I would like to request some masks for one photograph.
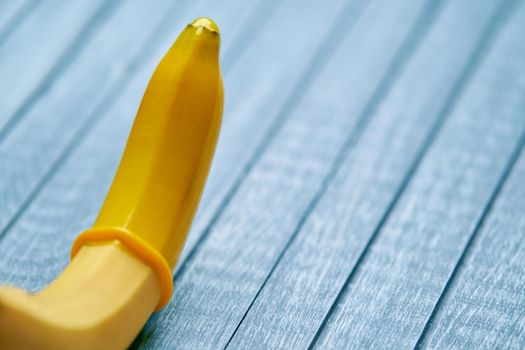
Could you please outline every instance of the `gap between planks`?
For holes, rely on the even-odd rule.
[[[410,32],[409,36],[405,39],[388,68],[378,87],[370,99],[356,125],[337,154],[335,159],[321,185],[308,205],[289,239],[282,250],[279,254],[274,264],[265,278],[252,301],[234,330],[224,348],[227,348],[237,332],[242,323],[263,289],[282,259],[287,250],[297,237],[309,216],[316,207],[326,190],[334,179],[346,156],[357,142],[365,129],[378,106],[391,89],[404,66],[434,22],[439,12],[441,5],[441,1],[429,2],[420,15]],[[343,10],[342,17],[349,16]],[[332,29],[337,31],[337,28]]]
[[[496,13],[493,20],[489,24],[481,38],[480,42],[470,61],[467,64],[457,83],[450,93],[435,123],[431,129],[431,133],[417,155],[415,160],[388,207],[358,258],[356,263],[352,269],[317,331],[308,348],[313,349],[325,327],[328,321],[334,312],[337,306],[344,296],[353,280],[357,271],[367,255],[370,249],[389,217],[417,170],[428,151],[434,142],[454,107],[459,100],[463,92],[491,46],[500,28],[508,13],[508,9],[504,8]]]

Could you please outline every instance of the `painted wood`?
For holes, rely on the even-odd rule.
[[[516,153],[522,147],[525,121],[521,112],[524,101],[523,88],[524,48],[519,39],[522,35],[525,7],[521,6],[518,12],[507,4],[502,13],[515,14],[471,81],[452,111],[451,115],[420,165],[377,237],[371,243],[355,272],[345,288],[316,344],[320,348],[360,348],[364,347],[399,348],[414,348],[470,237],[483,217]],[[506,15],[498,18],[499,24],[504,25]]]
[[[153,318],[131,348],[288,348],[323,347],[520,348],[524,347],[522,235],[525,158],[512,168],[525,139],[523,44],[525,3],[515,10],[509,0],[476,2],[403,0],[397,2],[333,0],[322,4],[315,0],[257,1],[107,1],[42,2],[35,6],[0,0],[0,75],[0,92],[5,91],[0,107],[0,281],[37,291],[53,280],[65,265],[73,238],[92,223],[112,179],[140,98],[155,65],[184,24],[201,14],[214,18],[221,26],[226,93],[224,125],[210,179],[175,280],[173,304]]]
[[[143,348],[158,348],[174,346],[182,348],[221,348],[226,345],[281,251],[310,203],[322,186],[322,182],[343,143],[354,134],[351,130],[358,130],[362,122],[360,116],[377,87],[382,88],[381,82],[388,84],[391,78],[389,63],[394,59],[394,67],[398,66],[413,43],[418,41],[419,37],[408,36],[409,45],[403,45],[404,40],[419,17],[424,24],[430,19],[428,11],[422,11],[423,4],[406,1],[393,3],[387,6],[382,2],[369,3],[343,40],[339,48],[307,90],[300,103],[290,115],[269,145],[213,228],[209,237],[179,274],[175,276],[175,291],[170,305],[162,312],[143,337]],[[336,18],[333,29],[340,23]]]
[[[485,224],[473,241],[466,254],[464,262],[459,266],[456,277],[444,295],[439,311],[433,321],[433,326],[421,344],[423,348],[441,349],[446,348],[507,349],[523,349],[525,345],[525,296],[522,289],[525,284],[524,264],[525,260],[525,185],[525,155],[522,150],[522,154]],[[525,77],[520,73],[518,90],[525,91]],[[516,106],[516,111],[521,113],[525,108],[523,99],[520,107]]]
[[[310,345],[334,302],[347,277],[358,262],[360,254],[365,248],[400,189],[406,176],[419,160],[433,134],[437,132],[445,117],[442,112],[464,80],[464,76],[482,43],[499,4],[493,1],[479,4],[474,8],[469,0],[447,2],[442,12],[388,95],[384,98],[354,149],[345,156],[335,177],[319,202],[297,233],[297,237],[287,250],[261,291],[230,344],[230,348],[261,348],[304,349]]]
[[[90,124],[93,131],[81,129],[79,139],[73,137],[75,144],[65,147],[66,151],[54,166],[57,169],[47,176],[50,183],[46,186],[41,186],[29,203],[24,206],[12,225],[8,226],[4,236],[0,241],[0,254],[3,266],[0,270],[0,279],[2,283],[9,283],[32,290],[39,290],[52,281],[64,267],[68,260],[67,256],[73,240],[81,231],[91,226],[105,196],[118,164],[132,121],[146,85],[159,58],[172,43],[173,39],[187,21],[179,23],[174,21],[175,15],[193,19],[206,3],[190,2],[195,6],[173,7],[165,16],[163,22],[151,36],[162,38],[161,43],[157,42],[154,48],[149,48],[149,42],[144,44],[146,48],[134,48],[140,51],[150,51],[148,55],[141,58],[142,67],[121,95],[113,95],[115,102],[113,106],[105,104],[95,109],[100,111],[99,122]],[[119,30],[129,31],[125,24],[136,26],[139,17],[143,17],[147,12],[142,1],[135,1],[129,10],[119,14],[120,19],[100,33],[102,37],[112,34],[119,37]],[[208,2],[206,7],[215,17],[235,25],[223,27],[227,32],[236,28],[234,19],[239,19],[242,23],[244,18],[231,9],[223,10],[221,6],[212,7]],[[102,52],[90,48],[85,51],[104,56]],[[238,8],[243,8],[243,1],[238,0]],[[50,140],[50,144],[56,144],[60,140]],[[157,12],[150,20],[159,17]],[[248,11],[253,5],[244,6]],[[113,53],[122,53],[122,48]],[[47,262],[41,265],[41,259]],[[35,176],[27,173],[26,177]],[[144,27],[137,26],[138,30]]]
[[[69,1],[50,0],[43,3],[12,33],[6,39],[0,46],[0,92],[2,99],[0,106],[0,141],[11,131],[14,125],[48,87],[51,82],[56,79],[78,54],[85,42],[96,32],[98,27],[117,8],[118,2],[114,1],[93,0]]]

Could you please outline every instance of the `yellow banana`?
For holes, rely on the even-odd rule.
[[[171,272],[177,261],[199,201],[214,151],[220,127],[223,103],[223,87],[218,58],[220,41],[218,26],[208,18],[200,18],[188,25],[164,57],[153,74],[140,106],[120,165],[107,197],[93,228],[80,234],[73,245],[71,263],[49,287],[34,295],[12,287],[0,288],[0,348],[5,349],[107,349],[124,348],[129,345],[152,313],[168,302],[172,291]]]

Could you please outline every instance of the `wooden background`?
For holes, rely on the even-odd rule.
[[[170,305],[152,317],[133,345],[134,349],[305,348],[525,348],[525,136],[525,2],[516,0],[323,0],[178,0],[74,0],[0,0],[0,281],[35,291],[49,284],[68,263],[68,252],[75,236],[93,222],[114,174],[139,101],[155,65],[187,22],[202,14],[217,20],[222,32],[222,59],[226,96],[223,129],[207,187],[182,258],[174,275],[175,290]]]

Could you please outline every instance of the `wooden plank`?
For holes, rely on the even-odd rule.
[[[235,49],[239,46],[230,42],[237,37],[235,30],[244,30],[238,23],[253,26],[254,21],[248,21],[252,15],[261,16],[260,6],[255,2],[247,3],[242,0],[228,2],[233,7],[224,7],[219,2],[211,1],[187,2],[192,5],[184,8],[185,12],[181,12],[181,8],[177,5],[165,14],[163,22],[149,37],[162,39],[151,48],[150,42],[144,44],[138,51],[146,51],[147,55],[129,64],[142,66],[122,94],[110,95],[116,101],[111,107],[106,104],[94,109],[100,109],[99,123],[90,123],[93,132],[81,128],[73,145],[66,146],[65,151],[54,166],[55,171],[45,177],[52,182],[47,186],[41,186],[39,191],[33,196],[37,201],[26,203],[0,242],[0,264],[11,267],[8,269],[0,268],[0,282],[9,283],[32,290],[40,289],[52,281],[68,262],[68,252],[75,236],[82,230],[90,226],[101,205],[117,166],[132,121],[146,84],[150,77],[154,66],[181,29],[182,25],[173,19],[179,17],[186,23],[204,10],[223,24],[221,31],[232,34],[223,39],[226,46]],[[135,16],[144,17],[149,11],[139,7],[145,5],[141,0],[125,6],[132,6],[127,13],[124,7],[114,27],[108,23],[109,27],[101,32],[101,36],[116,35],[126,36],[121,31],[134,35],[125,40],[137,38],[126,25],[136,26],[139,21]],[[85,51],[100,55],[105,55],[94,47]],[[82,64],[79,69],[88,67],[90,65]],[[60,140],[48,141],[53,145]],[[137,30],[143,30],[143,26],[137,26]],[[123,70],[128,74],[134,73],[127,70]],[[39,259],[43,259],[45,263],[41,264]]]
[[[35,0],[4,0],[0,2],[0,45],[23,21],[29,14],[37,8],[38,4]]]
[[[171,303],[144,334],[143,347],[157,348],[176,346],[183,348],[223,348],[227,343],[298,223],[318,191],[322,191],[323,181],[336,157],[337,152],[360,128],[369,115],[359,116],[368,109],[367,102],[371,97],[373,102],[381,98],[382,91],[387,88],[406,58],[421,38],[419,30],[431,23],[433,6],[426,7],[420,2],[405,1],[392,3],[377,2],[369,3],[336,52],[330,59],[284,124],[240,187],[237,193],[214,226],[208,238],[175,278],[175,292]],[[353,10],[348,9],[339,11],[341,17],[335,19],[333,29],[339,26],[342,18]],[[408,35],[413,23],[417,23],[415,35]],[[312,2],[311,10],[319,17],[318,7]],[[302,2],[303,11],[307,11],[306,4]]]
[[[498,2],[485,2],[473,10],[470,0],[450,1],[444,7],[440,16],[403,72],[390,93],[381,104],[357,145],[342,161],[341,168],[316,207],[309,216],[261,291],[230,344],[230,348],[292,348],[303,349],[309,346],[362,252],[399,190],[407,174],[421,156],[429,139],[443,121],[443,109],[462,81],[470,63],[474,60],[484,38],[498,6]]]
[[[421,343],[422,348],[432,348],[437,349],[450,348],[523,349],[525,345],[525,296],[522,289],[525,284],[525,239],[525,181],[525,155],[522,150],[522,155],[486,223],[473,241],[462,264],[458,268],[456,277],[451,283],[444,296],[439,310],[432,322],[433,326]],[[525,91],[525,77],[521,70],[517,90]],[[525,107],[525,98],[520,103],[515,112],[521,113]],[[524,60],[522,55],[518,60]]]
[[[60,75],[81,50],[85,43],[96,32],[98,27],[114,10],[119,2],[98,0],[90,1],[67,1],[51,0],[40,4],[33,15],[29,16],[0,46],[0,92],[2,99],[0,106],[0,141],[4,138],[55,78]]]
[[[520,43],[524,28],[525,6],[521,6],[509,25],[505,26],[501,37],[494,36],[497,30],[493,27],[493,36],[487,38],[488,42],[498,38],[490,52],[462,94],[447,122],[424,158],[395,207],[378,234],[365,251],[358,267],[350,276],[316,344],[319,348],[331,347],[348,348],[374,347],[391,348],[414,348],[472,234],[477,228],[509,168],[515,159],[516,152],[522,147],[525,122],[520,109],[523,105],[523,78],[525,49]],[[508,2],[496,20],[496,27],[503,25],[508,14],[517,12]]]

